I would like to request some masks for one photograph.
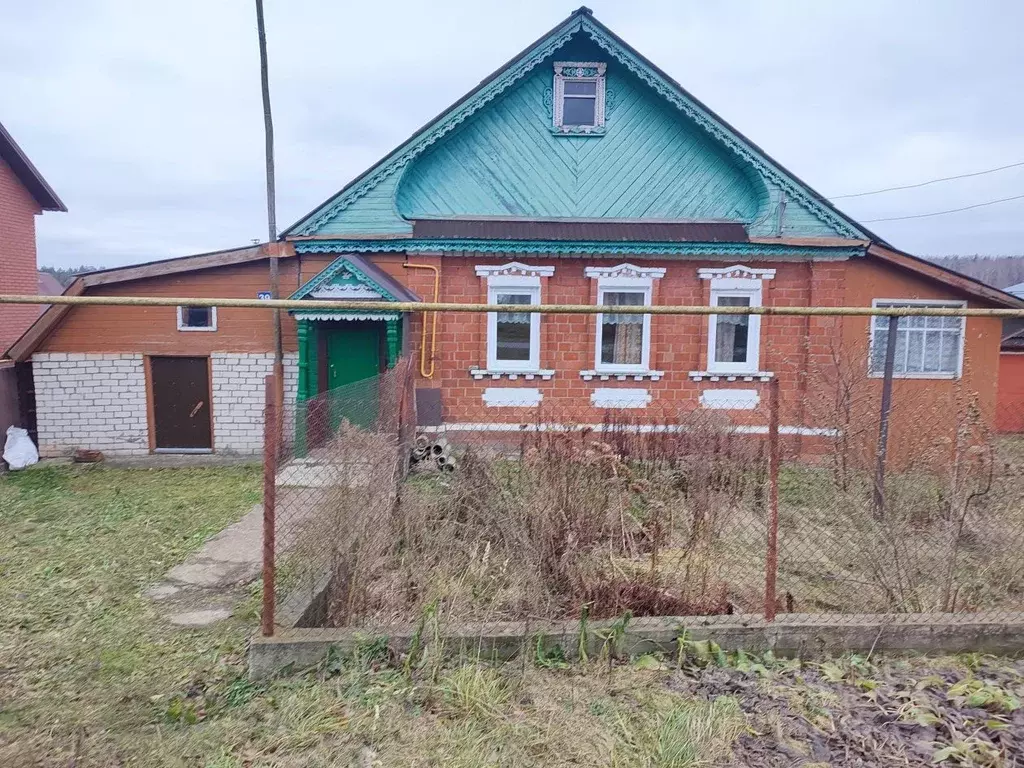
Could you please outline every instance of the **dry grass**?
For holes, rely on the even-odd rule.
[[[609,679],[605,666],[554,671],[519,666],[497,668],[474,664],[444,668],[431,664],[405,672],[382,663],[380,648],[371,643],[352,659],[336,660],[294,678],[253,685],[245,676],[245,644],[256,623],[254,600],[240,606],[234,618],[207,630],[177,630],[162,622],[140,592],[259,498],[258,469],[120,470],[98,467],[49,467],[0,477],[0,766],[9,767],[203,766],[209,768],[340,766],[478,766],[659,765],[653,737],[633,744],[617,726],[641,711],[652,730],[666,707],[686,702],[685,697],[665,695],[661,675],[622,667]],[[705,750],[698,732],[694,749]]]
[[[360,625],[378,629],[411,622],[432,604],[449,623],[546,618],[612,618],[628,612],[636,617],[761,611],[766,557],[766,461],[762,444],[734,431],[728,423],[701,413],[681,431],[639,434],[627,424],[610,424],[605,431],[532,432],[524,435],[517,451],[500,453],[492,445],[463,448],[456,472],[412,475],[394,496],[391,476],[333,500],[313,538],[320,546],[333,541],[333,588],[329,623],[338,626]],[[887,473],[885,507],[880,515],[873,502],[873,464],[846,455],[839,474],[833,466],[786,465],[781,477],[779,611],[816,613],[1024,611],[1024,476],[1014,440],[991,441],[965,406],[963,423],[952,440],[921,449],[915,462]]]

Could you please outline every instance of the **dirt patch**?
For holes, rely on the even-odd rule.
[[[684,695],[713,700],[721,696],[735,697],[748,720],[748,729],[736,741],[733,766],[806,766],[947,765],[984,766],[1017,766],[1024,757],[1024,713],[1020,703],[1024,692],[1024,662],[969,657],[965,660],[896,661],[879,667],[857,657],[817,664],[801,664],[797,662],[741,663],[734,667],[717,667],[676,674],[666,682],[669,688]]]

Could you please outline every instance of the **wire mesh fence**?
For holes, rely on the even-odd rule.
[[[954,382],[945,399],[922,398],[920,380],[892,379],[890,409],[879,411],[878,384],[863,377],[865,361],[849,362],[836,353],[803,370],[803,387],[780,386],[779,377],[744,385],[727,407],[707,407],[698,396],[638,405],[634,397],[575,406],[553,403],[491,409],[486,423],[471,414],[430,427],[416,427],[413,369],[405,359],[387,373],[298,403],[276,472],[278,627],[350,628],[372,635],[413,632],[425,615],[467,635],[493,622],[518,622],[527,635],[533,622],[629,618],[635,628],[657,617],[771,617],[797,613],[803,621],[837,625],[880,613],[893,623],[921,619],[1018,619],[1024,604],[1024,438],[996,433],[994,408]]]

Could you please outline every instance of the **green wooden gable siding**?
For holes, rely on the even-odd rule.
[[[342,236],[351,235],[381,235],[412,234],[412,224],[398,213],[395,202],[397,187],[402,178],[400,174],[393,174],[384,180],[316,230],[313,234]]]
[[[446,217],[467,215],[595,218],[718,219],[753,221],[768,202],[767,190],[752,167],[744,166],[623,67],[608,66],[606,99],[610,102],[604,136],[555,136],[551,130],[552,59],[538,67],[532,74],[420,156],[407,169],[398,188],[397,208],[405,218]],[[571,60],[592,60],[603,53],[592,44],[556,54]]]
[[[866,238],[866,234],[713,114],[592,17],[583,8],[365,174],[288,230],[287,234],[353,236],[410,234],[412,218],[481,215],[539,217],[600,217],[638,219],[716,219],[744,222],[752,235]],[[601,137],[555,136],[550,129],[554,60],[607,62],[607,132]],[[780,232],[779,203],[785,198]]]

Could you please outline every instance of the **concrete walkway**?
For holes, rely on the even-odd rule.
[[[171,623],[181,626],[201,627],[228,618],[239,601],[245,597],[245,587],[259,575],[261,569],[262,545],[262,504],[257,504],[238,521],[207,540],[200,550],[165,574],[164,580],[147,589],[144,594],[155,602],[158,612]]]

